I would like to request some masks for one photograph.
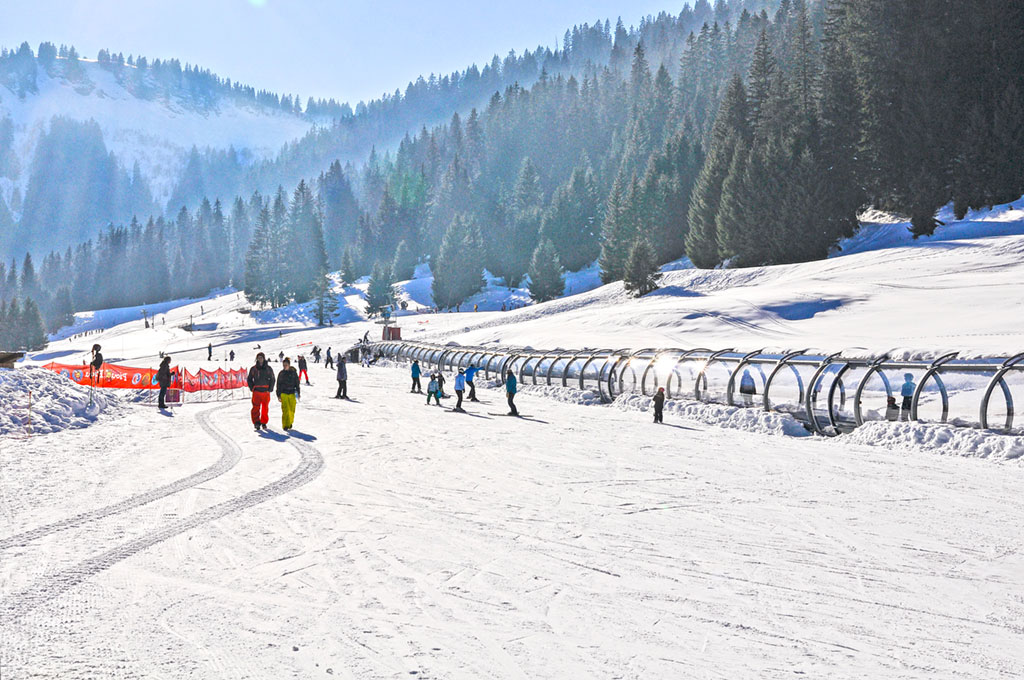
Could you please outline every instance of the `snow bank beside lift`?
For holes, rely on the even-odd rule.
[[[16,437],[26,433],[29,417],[29,392],[32,392],[31,421],[32,434],[46,434],[74,428],[83,428],[95,422],[101,414],[121,411],[132,401],[132,395],[106,390],[95,390],[90,404],[89,388],[78,385],[52,372],[34,368],[0,371],[0,438]]]
[[[755,408],[748,408],[696,402],[665,400],[664,411],[666,416],[725,429],[739,430],[766,435],[800,437],[808,437],[812,434],[797,420],[789,414],[768,412]],[[652,398],[636,394],[622,394],[613,402],[612,407],[625,411],[649,412],[653,415]]]
[[[933,424],[926,424],[914,422],[869,422],[851,433],[836,440],[841,442],[883,447],[890,450],[916,452],[929,452],[943,455],[991,459],[999,461],[1024,460],[1024,436],[1010,436],[991,432]]]

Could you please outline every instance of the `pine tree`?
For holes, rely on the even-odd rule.
[[[288,236],[282,249],[286,251],[284,263],[286,298],[302,301],[313,299],[316,293],[318,282],[327,272],[327,255],[323,236],[322,223],[319,211],[311,191],[304,181],[300,181],[294,192],[288,217]]]
[[[366,313],[370,316],[376,316],[384,306],[393,305],[395,301],[394,278],[390,265],[379,262],[374,265],[368,284],[366,298],[367,302]]]
[[[7,349],[13,349],[14,347],[12,322],[9,317],[7,300],[4,298],[0,298],[0,348]]]
[[[431,270],[433,275],[432,294],[435,305],[444,309],[456,307],[481,289],[484,284],[482,273],[483,244],[477,227],[464,216],[458,216],[445,233],[438,256],[431,264]]]
[[[718,242],[718,260],[729,261],[732,266],[748,266],[754,264],[767,249],[767,245],[759,237],[757,226],[765,216],[758,214],[761,208],[756,201],[760,181],[764,180],[763,174],[757,171],[763,169],[758,153],[741,146],[735,149],[726,179],[722,183],[721,197],[716,218],[715,230]]]
[[[18,350],[25,349],[24,339],[26,335],[24,325],[24,318],[22,312],[22,308],[17,297],[14,297],[11,301],[7,308],[6,321],[6,333],[7,341],[11,349]]]
[[[331,279],[325,275],[318,280],[316,287],[316,311],[319,326],[327,325],[328,321],[336,315],[338,310],[338,304],[337,297],[334,293]]]
[[[340,271],[339,270],[340,281],[343,286],[349,286],[355,282],[359,277],[355,267],[354,260],[351,247],[345,247],[341,260]]]
[[[661,274],[655,259],[654,251],[647,239],[640,234],[634,241],[631,247],[625,264],[624,283],[626,291],[635,297],[641,297],[657,289]]]
[[[695,184],[689,208],[689,231],[686,238],[686,251],[693,264],[704,268],[711,267],[720,262],[718,240],[716,230],[716,219],[721,199],[722,185],[729,172],[735,148],[748,144],[751,136],[750,132],[746,91],[741,78],[736,74],[731,81],[714,125],[710,147],[702,169]]]
[[[271,275],[270,269],[272,262],[271,215],[268,207],[264,204],[257,217],[254,232],[249,244],[246,256],[245,277],[245,296],[251,302],[262,305],[272,302]]]
[[[766,123],[768,102],[772,86],[775,80],[776,62],[771,50],[766,30],[762,30],[756,46],[750,70],[748,96],[750,126],[755,136],[763,136]]]
[[[604,222],[602,228],[602,241],[599,262],[601,282],[608,283],[622,279],[624,271],[624,265],[634,233],[631,221],[630,190],[622,186],[621,180],[617,178],[606,206]]]
[[[395,256],[392,264],[392,268],[394,275],[397,280],[408,280],[414,277],[416,261],[409,246],[404,239],[398,245],[395,252]]]
[[[529,272],[530,280],[530,295],[536,302],[544,302],[561,296],[564,290],[564,276],[557,252],[551,241],[544,239],[539,243],[532,256]]]
[[[39,308],[32,298],[26,298],[21,314],[21,320],[19,329],[20,335],[20,348],[30,351],[39,351],[47,346],[47,338],[45,328]]]
[[[74,323],[74,309],[69,287],[65,286],[61,286],[56,293],[52,305],[51,319],[48,327],[51,332],[55,333],[62,327],[70,325]]]
[[[561,261],[569,271],[577,271],[591,264],[600,254],[599,232],[601,209],[593,174],[588,165],[575,167],[569,181],[555,191],[541,226],[541,238],[551,240]]]

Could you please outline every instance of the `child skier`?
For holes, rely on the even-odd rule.
[[[457,403],[453,410],[460,412],[465,411],[462,407],[466,381],[464,370],[459,368],[458,373],[455,379],[454,387],[457,398]]]
[[[665,399],[665,391],[664,387],[660,387],[653,398],[654,416],[654,423],[659,424],[663,423],[663,411]]]
[[[430,377],[431,378],[428,384],[426,405],[430,405],[431,397],[434,397],[437,405],[440,406],[440,389],[438,385],[437,374],[432,373]]]

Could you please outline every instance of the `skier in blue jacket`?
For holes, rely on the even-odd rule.
[[[506,380],[505,384],[507,396],[507,400],[510,410],[508,415],[515,416],[520,415],[514,403],[517,390],[517,381],[513,372],[509,370],[506,376]]]
[[[476,395],[474,380],[474,377],[480,369],[474,366],[469,366],[465,371],[465,378],[470,390],[468,399],[473,402],[478,402]]]
[[[440,392],[436,374],[432,373],[430,376],[430,380],[428,384],[426,405],[430,405],[431,396],[434,397],[437,405],[440,406]]]
[[[913,373],[905,373],[904,377],[905,381],[902,386],[901,391],[902,400],[901,413],[901,420],[908,421],[910,416],[913,398],[917,386],[913,380]]]
[[[465,410],[462,408],[463,396],[465,391],[466,379],[464,369],[460,368],[454,382],[454,387],[457,397],[457,403],[453,410],[461,412]]]
[[[411,393],[422,393],[422,389],[420,381],[421,369],[418,360],[414,360],[412,364],[411,370],[412,382]]]

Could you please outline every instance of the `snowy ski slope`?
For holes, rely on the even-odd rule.
[[[516,401],[527,419],[504,417],[504,396],[495,384],[480,389],[483,402],[458,415],[410,393],[406,367],[350,367],[350,402],[337,401],[332,371],[313,364],[292,435],[282,434],[276,401],[266,436],[253,433],[245,401],[188,404],[162,416],[152,407],[119,401],[87,425],[25,440],[0,435],[0,666],[7,677],[420,678],[1007,678],[1024,676],[1024,562],[1020,526],[1024,503],[1020,438],[1002,438],[985,460],[943,455],[961,445],[946,434],[883,423],[837,439],[794,437],[784,421],[751,419],[745,424],[715,405],[670,404],[664,426],[651,425],[645,402],[634,395],[611,406],[586,405],[586,395],[527,388]],[[827,262],[747,270],[670,272],[661,295],[627,301],[617,284],[511,312],[411,314],[400,319],[405,337],[545,346],[658,345],[903,348],[906,354],[932,354],[950,348],[978,354],[1023,350],[1024,210],[1003,208],[948,227],[936,240],[905,243],[899,225],[872,225]],[[236,292],[147,308],[158,324],[146,330],[138,308],[90,313],[25,364],[80,361],[97,341],[109,361],[155,366],[159,350],[192,369],[251,362],[257,346],[272,357],[308,352],[313,344],[338,350],[380,327],[363,320],[361,285],[346,290],[335,328],[312,328],[306,306],[252,315]],[[486,311],[520,294],[491,286],[476,301]],[[406,295],[422,297],[430,281],[422,277],[405,285]],[[0,393],[14,383],[0,372]]]

